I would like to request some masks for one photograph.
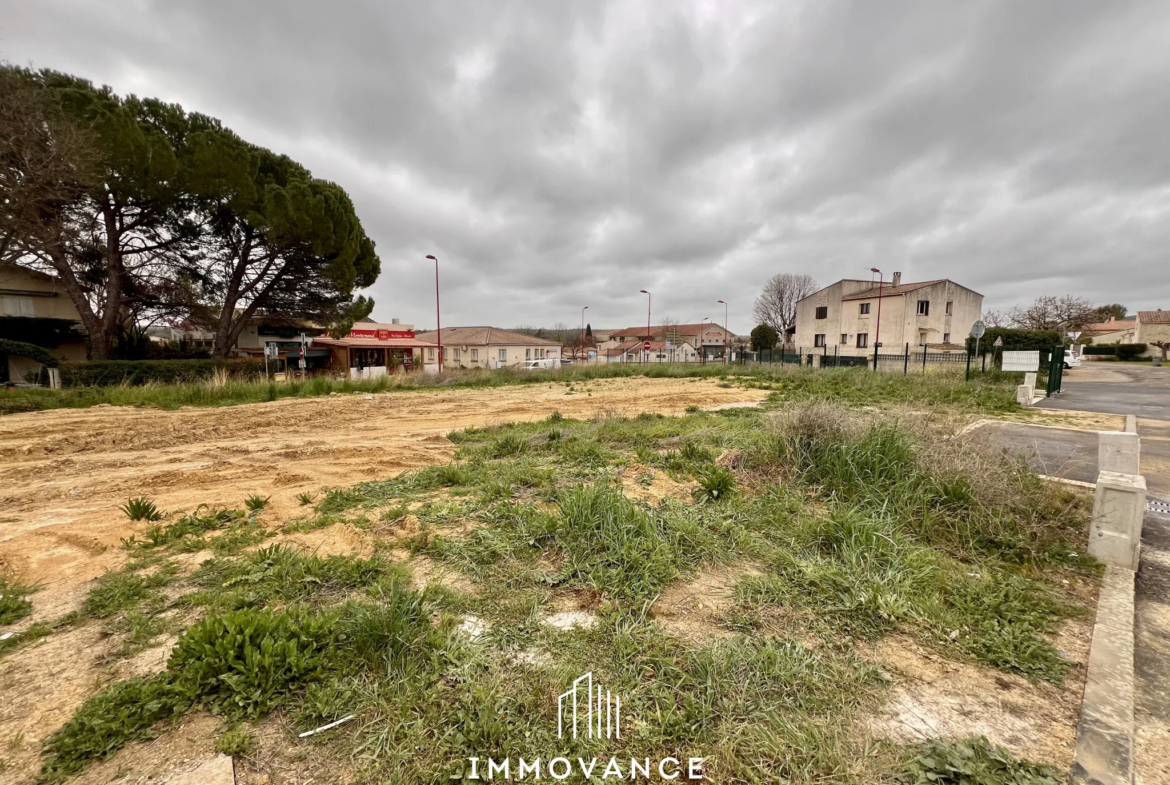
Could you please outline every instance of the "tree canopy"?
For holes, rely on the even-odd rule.
[[[373,302],[353,292],[374,283],[381,265],[346,192],[337,184],[317,179],[293,160],[242,140],[216,120],[158,100],[124,97],[71,76],[49,71],[34,72],[4,67],[0,75],[28,97],[26,105],[52,122],[29,123],[23,148],[46,151],[41,158],[74,156],[79,163],[41,179],[62,184],[52,195],[21,211],[6,207],[1,261],[48,271],[59,278],[78,310],[90,338],[92,358],[108,359],[159,320],[186,320],[215,333],[215,353],[227,357],[248,320],[258,315],[291,320],[311,320],[340,333],[372,310]],[[1,158],[8,179],[19,179],[30,164],[7,154]],[[8,219],[32,211],[38,221]],[[37,138],[35,128],[58,128]]]
[[[776,330],[771,325],[765,324],[761,324],[754,327],[750,334],[751,346],[753,351],[772,351],[780,340]]]
[[[768,280],[754,303],[753,316],[757,322],[768,325],[774,329],[778,335],[782,336],[795,327],[797,302],[816,291],[818,287],[816,282],[811,276],[803,274],[779,273]]]

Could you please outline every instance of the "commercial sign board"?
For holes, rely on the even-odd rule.
[[[384,341],[394,339],[406,339],[415,338],[415,331],[399,331],[384,329],[360,329],[356,328],[351,330],[347,337],[354,338],[370,338]]]

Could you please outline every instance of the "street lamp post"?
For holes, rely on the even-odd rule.
[[[641,293],[647,294],[648,298],[647,323],[647,336],[646,340],[649,341],[652,339],[651,332],[651,304],[652,300],[651,293],[647,290],[640,290]],[[646,362],[649,362],[649,351],[644,349],[644,355],[646,359]]]
[[[877,312],[875,332],[874,348],[875,356],[875,370],[877,363],[877,355],[880,348],[880,321],[881,311],[882,291],[884,280],[884,276],[878,268],[871,268],[871,272],[879,274],[878,308]]]
[[[590,306],[583,306],[581,312],[581,326],[578,351],[578,358],[584,351],[584,313],[588,308]]]
[[[708,317],[703,317],[700,323],[699,342],[699,349],[701,364],[705,365],[705,349],[704,345],[705,329],[705,323],[709,321]]]
[[[728,364],[728,346],[729,344],[727,320],[728,322],[728,304],[722,300],[718,300],[717,302],[725,305],[725,321],[723,327],[724,349],[724,364]]]
[[[441,332],[440,309],[439,265],[437,257],[433,255],[427,255],[426,258],[435,261],[436,301],[436,323],[437,345],[438,359],[437,372],[443,371],[443,359]]]

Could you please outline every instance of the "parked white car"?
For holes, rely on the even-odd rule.
[[[1064,369],[1081,368],[1081,357],[1070,349],[1064,349],[1064,360],[1063,365]]]
[[[524,370],[532,370],[555,369],[561,367],[561,360],[558,358],[550,359],[526,360],[522,366]]]

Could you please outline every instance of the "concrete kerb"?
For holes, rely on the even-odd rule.
[[[1134,415],[1127,415],[1125,432],[1101,432],[1098,452],[1099,472],[1088,552],[1106,563],[1094,626],[1071,775],[1072,782],[1090,785],[1131,785],[1134,781],[1134,685],[1135,573],[1140,552],[1141,526],[1145,504],[1145,480],[1140,475],[1140,448]],[[1117,468],[1136,469],[1132,472],[1117,472]],[[1136,528],[1132,520],[1136,511]]]
[[[1131,785],[1133,780],[1134,718],[1134,572],[1125,568],[1106,567],[1099,597],[1072,768],[1070,774],[1072,782],[1090,785]]]

